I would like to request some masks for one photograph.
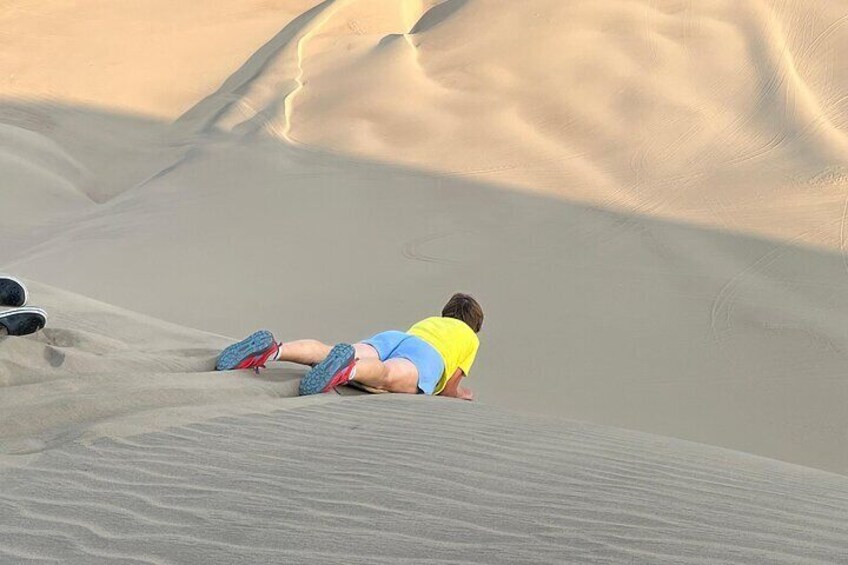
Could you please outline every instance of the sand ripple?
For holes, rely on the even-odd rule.
[[[226,418],[121,440],[102,439],[88,446],[73,444],[47,452],[28,467],[3,470],[0,503],[0,562],[266,563],[843,563],[848,539],[848,478],[715,448],[599,426],[527,419],[490,408],[436,399],[396,397],[358,397],[332,404],[261,415]]]

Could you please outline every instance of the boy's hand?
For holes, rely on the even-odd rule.
[[[460,384],[465,375],[463,373],[461,369],[457,369],[451,379],[449,380],[444,389],[440,394],[442,396],[462,399],[470,401],[474,399],[473,393],[470,389],[460,386]]]

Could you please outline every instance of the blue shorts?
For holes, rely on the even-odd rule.
[[[398,358],[406,359],[413,363],[418,371],[418,388],[425,394],[432,395],[444,372],[444,361],[436,349],[420,338],[400,331],[387,331],[378,334],[362,342],[373,347],[377,352],[381,361]]]

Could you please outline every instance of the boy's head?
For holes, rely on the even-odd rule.
[[[467,294],[461,293],[456,293],[450,299],[444,307],[442,311],[442,317],[447,317],[457,319],[466,323],[475,333],[479,333],[482,327],[484,316],[483,310],[480,305],[474,298]]]

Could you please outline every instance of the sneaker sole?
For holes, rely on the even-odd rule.
[[[27,307],[10,310],[0,313],[0,326],[2,326],[8,336],[26,336],[37,332],[43,329],[47,322],[47,313],[39,308]]]
[[[216,370],[221,371],[226,371],[233,370],[243,361],[249,357],[260,353],[266,350],[275,342],[273,334],[267,330],[260,330],[241,341],[226,348],[219,357],[216,366]]]
[[[301,396],[321,393],[339,371],[348,365],[354,360],[355,352],[353,346],[346,344],[338,344],[333,347],[327,357],[308,372],[301,381],[299,387],[299,393]]]

